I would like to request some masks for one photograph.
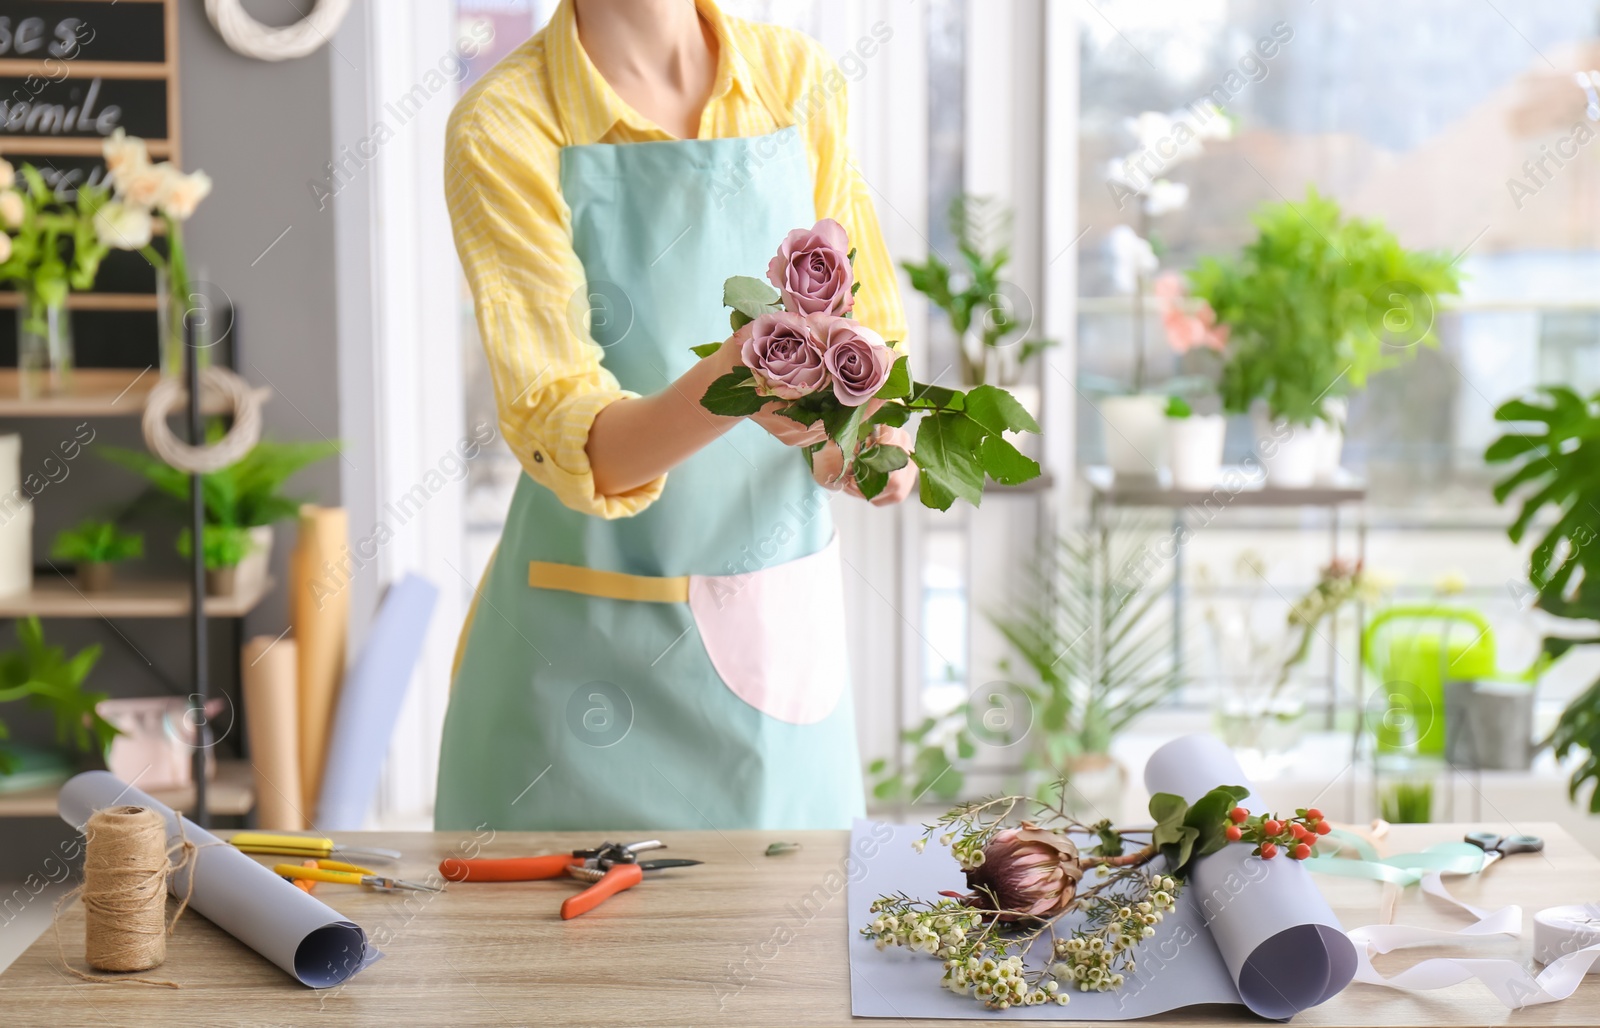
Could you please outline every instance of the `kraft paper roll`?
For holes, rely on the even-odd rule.
[[[32,502],[21,491],[21,438],[17,433],[0,435],[0,595],[16,595],[28,592],[32,586],[33,552],[32,547],[33,511]]]
[[[157,812],[164,819],[169,850],[187,842],[195,847],[191,862],[168,877],[168,890],[173,897],[188,897],[191,908],[307,986],[324,989],[341,983],[381,956],[360,927],[317,899],[277,875],[266,866],[172,811],[169,807],[105,771],[88,771],[75,776],[62,787],[57,804],[62,820],[82,831],[93,812],[120,805],[133,805]]]
[[[249,745],[254,772],[258,825],[262,830],[297,831],[305,829],[299,740],[298,649],[295,639],[259,636],[248,641],[241,654],[241,676]]]
[[[304,811],[315,811],[326,760],[330,726],[345,668],[349,602],[348,514],[343,509],[306,505],[301,508],[297,543],[291,558],[291,617],[298,646],[298,673],[301,785]]]

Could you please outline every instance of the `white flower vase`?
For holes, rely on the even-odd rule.
[[[249,532],[252,543],[251,551],[237,564],[234,579],[234,587],[240,595],[250,595],[265,589],[268,577],[274,537],[273,525],[250,527]]]
[[[1166,465],[1167,433],[1165,411],[1166,398],[1158,395],[1139,394],[1128,396],[1109,396],[1100,401],[1098,409],[1104,423],[1105,450],[1107,463],[1118,478],[1154,478],[1160,468]]]
[[[1341,397],[1326,400],[1323,407],[1325,420],[1319,420],[1315,426],[1320,429],[1317,459],[1317,481],[1322,484],[1330,484],[1337,481],[1341,474],[1341,465],[1349,403]]]
[[[1275,488],[1306,489],[1316,484],[1320,476],[1326,445],[1324,438],[1326,424],[1317,418],[1310,424],[1292,424],[1284,420],[1270,419],[1258,413],[1254,418],[1257,438],[1257,454],[1265,470],[1268,485]]]
[[[1216,487],[1221,471],[1227,420],[1221,413],[1167,419],[1168,459],[1173,489],[1189,491],[1210,491]]]

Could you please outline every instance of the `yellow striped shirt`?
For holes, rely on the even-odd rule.
[[[579,40],[571,0],[563,0],[547,27],[494,67],[455,107],[448,128],[445,180],[456,245],[475,299],[477,320],[494,383],[502,433],[527,473],[575,510],[610,518],[634,515],[660,495],[666,476],[622,495],[597,495],[585,447],[592,422],[601,408],[629,394],[602,364],[602,351],[588,333],[585,272],[572,247],[570,212],[559,190],[559,153],[562,146],[674,139],[623,101],[593,66]],[[869,196],[848,152],[846,81],[821,46],[799,32],[724,15],[708,0],[697,1],[720,43],[716,80],[698,126],[700,138],[757,136],[780,128],[762,102],[752,75],[763,75],[769,92],[801,127],[812,166],[816,212],[841,222],[857,249],[855,272],[862,285],[855,316],[890,340],[905,339],[904,319],[894,273]]]

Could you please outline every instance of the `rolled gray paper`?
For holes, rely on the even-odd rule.
[[[1261,1017],[1283,1020],[1332,998],[1352,980],[1358,964],[1355,949],[1305,867],[1285,857],[1264,861],[1252,856],[1250,845],[1238,842],[1196,862],[1187,888],[1199,903],[1211,933],[1244,1003]],[[1145,780],[1148,791],[1173,793],[1192,803],[1213,788],[1231,784],[1253,789],[1230,750],[1213,736],[1199,734],[1181,737],[1155,751],[1146,766]],[[1251,796],[1242,801],[1247,808],[1258,809]]]
[[[174,896],[190,895],[190,907],[307,986],[320,989],[340,984],[383,955],[369,945],[364,930],[318,900],[156,800],[106,771],[89,771],[73,777],[61,789],[58,802],[60,817],[81,832],[94,811],[121,804],[142,806],[160,813],[166,821],[169,847],[185,839],[198,848],[187,868],[171,876],[168,888]]]
[[[341,687],[314,824],[323,832],[361,829],[379,785],[380,775],[398,716],[427,632],[439,589],[417,575],[407,575],[388,591],[360,655]]]

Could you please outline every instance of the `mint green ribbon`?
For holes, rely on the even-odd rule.
[[[1467,842],[1441,843],[1422,851],[1380,858],[1374,846],[1365,838],[1336,828],[1317,842],[1319,850],[1331,842],[1343,850],[1353,850],[1357,855],[1356,859],[1334,856],[1316,856],[1302,862],[1311,870],[1319,873],[1386,882],[1403,887],[1419,883],[1428,873],[1473,874],[1484,868],[1487,857],[1484,851]]]

